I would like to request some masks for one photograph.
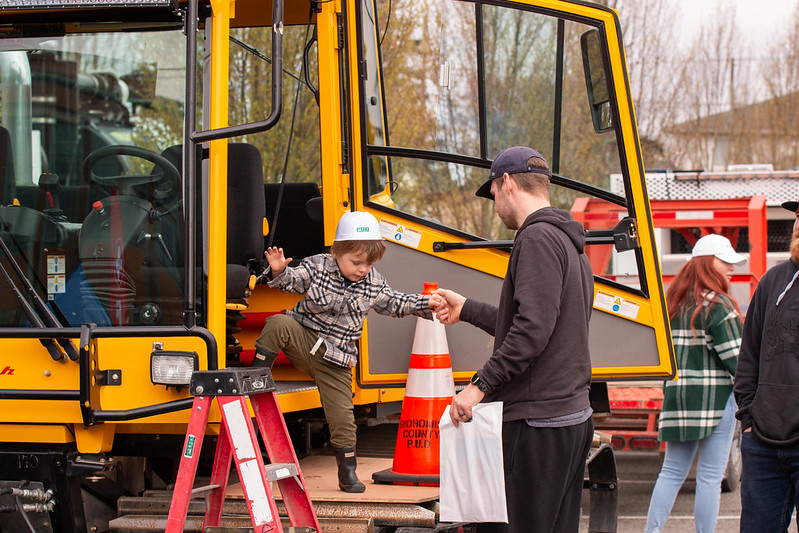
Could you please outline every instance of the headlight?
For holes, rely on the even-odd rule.
[[[153,384],[169,385],[176,386],[189,386],[193,372],[198,368],[198,354],[194,352],[160,351],[155,351],[151,353],[151,380]]]

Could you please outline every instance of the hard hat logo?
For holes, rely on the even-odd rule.
[[[336,232],[335,241],[361,240],[382,240],[379,222],[372,214],[365,212],[356,211],[344,213],[338,223]]]

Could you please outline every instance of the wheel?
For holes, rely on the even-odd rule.
[[[733,492],[739,488],[742,470],[742,461],[740,448],[742,436],[740,421],[736,421],[735,430],[734,429],[732,444],[728,461],[721,487],[722,492]]]
[[[128,145],[115,145],[100,148],[90,153],[83,162],[83,174],[92,182],[105,189],[114,188],[122,190],[126,190],[139,185],[152,184],[164,182],[172,186],[172,190],[178,190],[181,179],[179,171],[169,160],[160,155],[140,147]],[[131,156],[146,160],[153,163],[155,167],[153,173],[141,175],[120,175],[102,176],[97,174],[94,170],[95,165],[102,159],[120,156]]]

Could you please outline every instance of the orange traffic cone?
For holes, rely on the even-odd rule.
[[[455,391],[450,357],[444,325],[437,321],[418,318],[410,360],[405,397],[403,401],[392,469],[373,473],[373,480],[378,483],[437,486],[439,482],[440,468],[439,452],[440,448],[439,421],[446,407],[451,404]],[[425,283],[424,294],[431,294],[437,287],[437,283]]]

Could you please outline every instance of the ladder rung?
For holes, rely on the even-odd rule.
[[[211,484],[207,485],[198,487],[192,489],[191,494],[194,495],[203,494],[201,493],[209,492],[216,489],[220,487],[220,485],[216,484]]]
[[[277,481],[291,477],[296,477],[298,474],[298,469],[296,464],[292,463],[273,463],[265,465],[267,477],[267,479],[271,482]]]

